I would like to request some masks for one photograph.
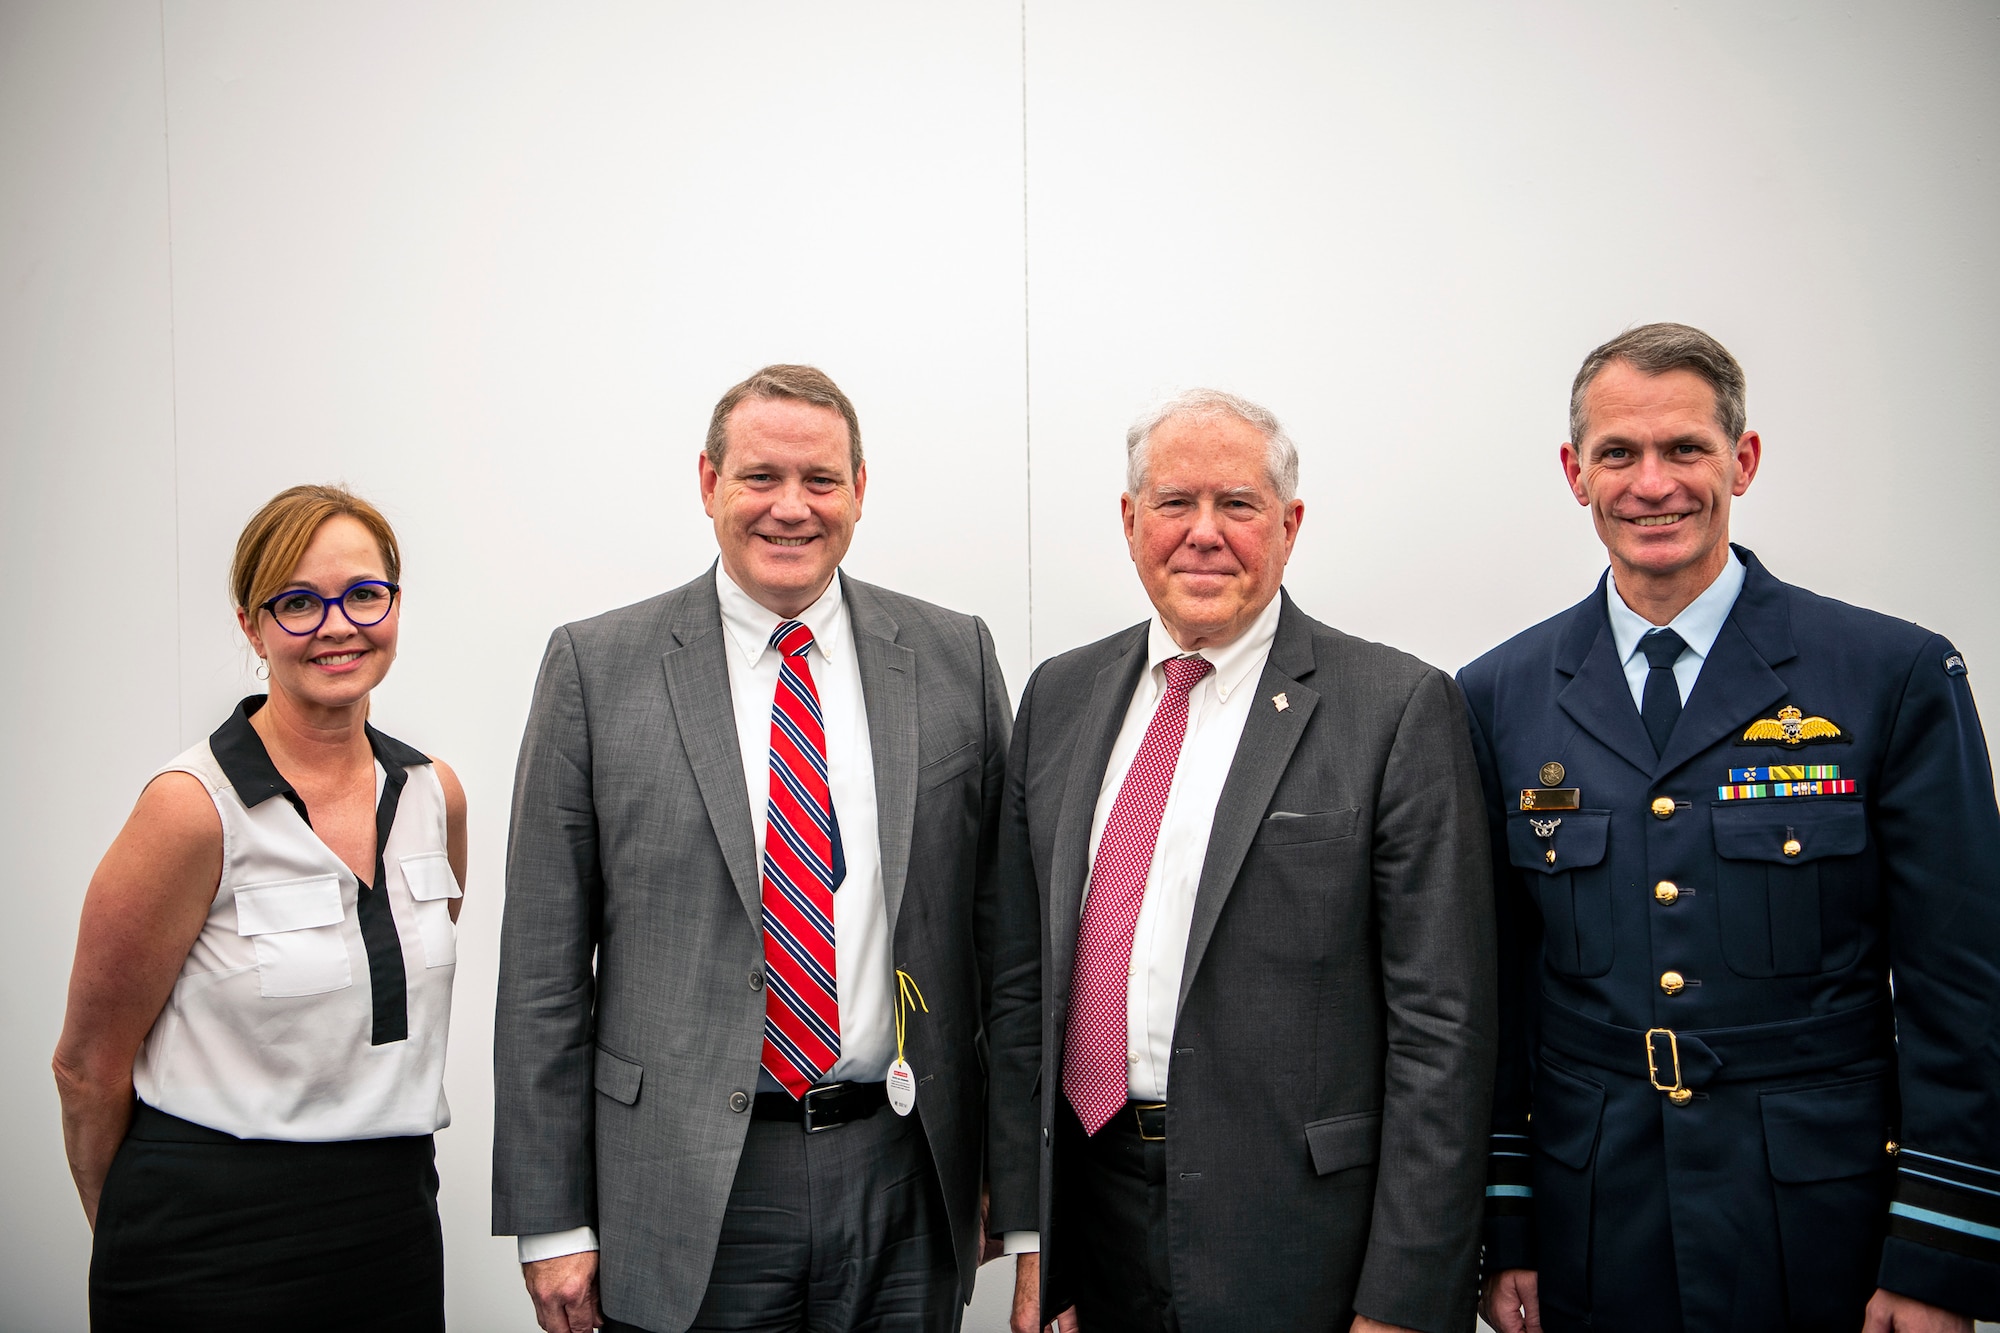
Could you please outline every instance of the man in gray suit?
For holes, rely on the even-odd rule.
[[[861,512],[867,479],[854,407],[828,377],[808,366],[767,366],[718,402],[698,470],[721,561],[683,588],[555,631],[541,670],[516,776],[495,1035],[494,1233],[518,1235],[525,1279],[544,1330],[957,1328],[980,1253],[984,948],[993,935],[995,830],[1011,716],[991,640],[983,622],[850,579],[837,571]]]
[[[1017,1329],[1056,1316],[1091,1333],[1472,1327],[1485,1131],[1494,1056],[1494,946],[1485,818],[1459,695],[1449,676],[1401,653],[1342,634],[1301,613],[1279,586],[1302,519],[1295,449],[1267,410],[1206,389],[1174,400],[1132,427],[1123,510],[1127,546],[1156,613],[1150,621],[1042,664],[1027,687],[1012,745],[1000,845],[1006,941],[996,965],[991,1116],[992,1225],[1043,1256],[1018,1266]]]

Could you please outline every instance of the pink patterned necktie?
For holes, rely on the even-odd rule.
[[[1186,735],[1191,691],[1214,668],[1205,658],[1181,656],[1164,662],[1166,686],[1105,823],[1090,873],[1088,895],[1078,933],[1072,993],[1064,1050],[1063,1089],[1087,1133],[1094,1136],[1126,1102],[1129,1084],[1127,1002],[1133,938],[1155,852],[1161,821]]]
[[[783,654],[772,714],[769,792],[762,878],[762,911],[765,930],[766,1024],[761,1064],[797,1099],[838,1061],[840,1044],[833,915],[836,861],[824,729],[818,696],[806,655],[814,640],[808,627],[790,619],[777,625],[769,642]]]

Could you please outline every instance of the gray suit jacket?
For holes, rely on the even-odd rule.
[[[1347,1329],[1353,1312],[1423,1330],[1470,1329],[1494,1051],[1495,971],[1490,871],[1482,799],[1458,692],[1448,676],[1396,651],[1350,637],[1306,617],[1286,597],[1268,663],[1218,806],[1197,891],[1169,1069],[1166,1151],[1171,1284],[1183,1330]],[[1045,1303],[1063,1296],[1065,1257],[1091,1241],[1053,1226],[1048,1202],[1065,1175],[1051,1142],[1062,1093],[1061,1058],[1093,813],[1108,758],[1146,659],[1144,625],[1046,662],[1029,682],[1014,735],[1001,837],[1005,942],[995,978],[990,1146],[994,1230],[1041,1228]]]
[[[750,1116],[737,1107],[757,1086],[766,997],[749,979],[762,965],[760,875],[730,698],[723,632],[712,571],[668,594],[555,631],[542,665],[516,775],[495,1031],[494,1233],[536,1234],[595,1224],[601,1241],[600,1292],[607,1314],[657,1331],[684,1329],[701,1301]],[[913,974],[930,1006],[909,1020],[908,1057],[920,1080],[917,1104],[951,1221],[963,1294],[969,1296],[977,1257],[984,1091],[984,942],[993,938],[995,832],[1011,713],[989,634],[981,621],[843,577],[872,741],[884,887],[895,965]]]

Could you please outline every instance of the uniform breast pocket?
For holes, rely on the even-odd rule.
[[[1605,865],[1611,812],[1580,810],[1546,818],[1520,813],[1507,816],[1509,857],[1537,904],[1543,921],[1544,951],[1547,966],[1558,974],[1582,978],[1597,977],[1609,971],[1613,961],[1610,867]]]
[[[339,876],[327,875],[239,887],[234,894],[238,935],[253,939],[262,995],[271,998],[301,997],[342,989],[352,984],[350,960],[343,925],[344,914]]]
[[[398,858],[404,878],[415,904],[415,919],[428,967],[455,965],[455,927],[450,914],[450,901],[463,895],[444,852],[426,852]]]
[[[1715,804],[1712,815],[1717,862],[1717,890],[1724,959],[1735,974],[1756,978],[1814,974],[1848,966],[1859,947],[1859,935],[1849,928],[1847,903],[1862,871],[1860,857],[1868,845],[1865,806],[1854,800],[1799,802],[1767,800]],[[1829,899],[1834,905],[1834,921],[1828,922]]]

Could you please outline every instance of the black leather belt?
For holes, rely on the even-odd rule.
[[[1545,1003],[1541,1010],[1541,1042],[1549,1050],[1611,1072],[1647,1079],[1662,1092],[1686,1091],[1715,1083],[1779,1077],[1833,1068],[1890,1052],[1894,1035],[1888,1003],[1878,1001],[1855,1009],[1787,1021],[1736,1027],[1678,1031],[1662,1028],[1643,1030],[1606,1023],[1553,1003]]]
[[[811,1134],[870,1116],[887,1104],[885,1084],[848,1082],[816,1086],[808,1089],[802,1099],[795,1099],[785,1092],[760,1092],[755,1096],[752,1114],[754,1119],[787,1121],[801,1124],[805,1132]]]
[[[1162,1102],[1143,1102],[1134,1100],[1129,1102],[1106,1123],[1106,1131],[1114,1130],[1149,1141],[1163,1141],[1166,1136],[1166,1104]]]

